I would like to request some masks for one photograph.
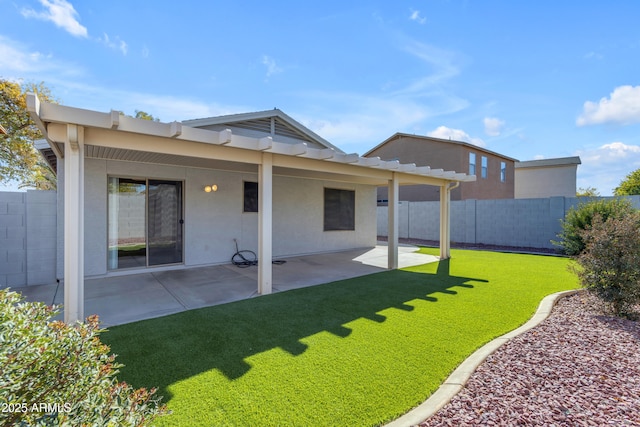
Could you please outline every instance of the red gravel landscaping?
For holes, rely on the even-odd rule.
[[[508,342],[487,359],[472,376],[463,390],[447,405],[420,426],[518,426],[640,426],[640,322],[602,315],[597,300],[584,292],[560,300],[549,318],[540,325]]]

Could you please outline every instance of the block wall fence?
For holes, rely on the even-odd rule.
[[[455,243],[479,244],[546,249],[558,248],[551,243],[561,231],[561,221],[572,207],[577,206],[585,198],[551,197],[552,198],[529,199],[467,200],[451,202],[451,241]],[[439,201],[431,202],[401,202],[399,206],[399,238],[439,241]],[[377,206],[377,230],[379,236],[388,236],[388,208],[384,206]],[[628,196],[636,208],[640,208],[640,196]]]
[[[53,191],[40,191],[32,190],[24,192],[0,192],[0,287],[16,287],[41,284],[56,283],[57,236],[57,193]]]
[[[57,218],[57,193],[53,191],[41,191],[31,190],[24,192],[0,192],[0,287],[16,287],[55,283],[57,278],[57,260],[60,247],[58,240],[58,229],[62,227]],[[580,198],[553,197],[542,199],[468,200],[451,202],[451,242],[549,249],[554,247],[551,242],[561,230],[560,222],[569,210],[580,203]],[[399,237],[439,241],[439,202],[401,202],[399,208]],[[377,209],[377,235],[387,236],[388,207],[380,205]],[[640,208],[640,196],[630,196],[630,200],[636,208]]]

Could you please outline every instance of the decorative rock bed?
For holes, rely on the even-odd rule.
[[[640,426],[640,322],[602,315],[598,301],[584,291],[559,301],[548,319],[535,328],[513,339],[500,348],[483,363],[471,377],[464,388],[443,408],[420,426],[472,426],[476,425],[527,426]]]

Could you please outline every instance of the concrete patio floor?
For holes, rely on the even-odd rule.
[[[85,316],[98,314],[102,325],[106,327],[162,316],[188,310],[236,301],[257,296],[257,267],[239,268],[231,264],[169,270],[112,276],[85,280]],[[387,270],[387,247],[383,243],[373,248],[286,258],[286,263],[273,266],[273,293],[361,276]],[[62,304],[64,300],[64,284],[54,284],[13,288],[23,294],[28,301],[41,301],[47,304]],[[438,261],[436,256],[415,253],[418,247],[401,245],[399,249],[399,267],[405,267]]]

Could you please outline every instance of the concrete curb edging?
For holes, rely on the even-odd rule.
[[[556,303],[562,298],[575,294],[579,290],[571,290],[556,293],[546,296],[540,303],[535,313],[526,323],[514,330],[494,339],[477,350],[460,364],[438,389],[424,402],[407,413],[386,425],[386,427],[398,427],[413,426],[425,421],[448,403],[463,387],[481,363],[505,343],[542,323],[550,314]]]

